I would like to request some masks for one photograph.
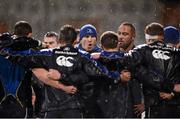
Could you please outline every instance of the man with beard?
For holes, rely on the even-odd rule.
[[[127,52],[135,47],[134,41],[135,39],[135,28],[132,24],[127,22],[124,22],[121,24],[120,25],[117,32],[119,36],[119,47],[121,51]]]
[[[132,79],[126,87],[126,88],[130,89],[129,92],[132,95],[129,95],[128,101],[129,99],[129,104],[131,103],[134,104],[134,108],[133,109],[132,105],[127,106],[129,107],[128,112],[131,113],[132,113],[134,109],[134,118],[135,117],[140,116],[140,115],[144,110],[144,104],[142,102],[143,97],[142,93],[142,89],[141,88],[137,82],[136,79],[137,81],[136,77],[137,79],[136,73],[137,72],[133,71],[134,72],[133,76],[134,74],[134,79]],[[119,50],[121,51],[128,52],[134,48],[135,46],[134,42],[136,34],[135,31],[136,33],[135,26],[134,28],[133,24],[127,22],[123,22],[123,24],[122,22],[118,28],[118,30],[117,32],[119,37],[118,41],[119,39]]]

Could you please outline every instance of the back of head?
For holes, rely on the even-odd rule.
[[[77,35],[81,34],[80,33],[80,29],[78,28],[76,28]]]
[[[77,37],[77,33],[75,29],[72,25],[65,25],[61,27],[60,32],[60,41],[61,39],[64,43],[69,44],[73,44]]]
[[[117,48],[118,42],[118,36],[115,32],[111,31],[107,31],[103,33],[100,38],[100,42],[102,47],[108,49],[112,49]]]
[[[151,23],[148,25],[146,27],[144,33],[145,31],[145,36],[146,40],[151,40],[152,42],[155,41],[163,41],[164,37],[164,35],[163,26],[161,24],[154,22],[152,23]]]
[[[14,31],[14,35],[18,36],[19,37],[24,36],[28,36],[30,32],[31,34],[32,32],[32,28],[30,24],[28,22],[24,21],[19,21],[15,24]]]
[[[80,29],[76,28],[77,36],[76,40],[74,41],[73,46],[75,46],[75,47],[79,44],[80,40],[80,36],[79,38],[80,33]]]
[[[167,43],[171,43],[175,45],[176,44],[180,42],[180,36],[179,38],[180,35],[179,30],[176,28],[172,26],[168,26],[164,28],[164,42]]]

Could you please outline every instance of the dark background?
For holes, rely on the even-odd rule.
[[[111,30],[116,31],[118,27],[121,22],[126,21],[133,23],[135,26],[137,31],[136,44],[144,43],[144,34],[143,34],[145,26],[151,22],[158,22],[164,25],[164,26],[171,25],[175,26],[179,28],[180,18],[180,0],[0,0],[0,19],[6,20],[10,25],[10,29],[11,33],[14,25],[16,21],[23,20],[28,21],[32,25],[33,31],[33,36],[37,39],[41,40],[44,34],[48,31],[54,31],[58,32],[60,27],[65,24],[71,24],[78,28],[85,24],[90,23],[96,26],[99,36],[106,30]]]

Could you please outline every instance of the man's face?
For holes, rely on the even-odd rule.
[[[44,37],[43,43],[44,41],[45,48],[53,48],[58,47],[59,44],[58,43],[56,37]]]
[[[89,35],[87,36],[82,38],[81,42],[82,48],[86,50],[87,51],[91,51],[94,47],[96,45],[97,41],[96,37],[93,37]]]
[[[131,43],[133,43],[134,39],[134,34],[133,34],[130,26],[123,25],[120,25],[119,29],[118,27],[118,38],[119,36],[118,42],[119,48],[123,48],[124,50],[128,48]]]

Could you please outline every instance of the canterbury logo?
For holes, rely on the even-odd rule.
[[[72,67],[73,65],[73,63],[68,60],[73,60],[75,59],[71,57],[59,56],[56,60],[56,61],[59,66]]]
[[[87,29],[87,33],[93,33],[92,29]]]
[[[157,50],[153,50],[152,54],[154,58],[159,59],[167,60],[171,58],[166,54],[170,54],[169,53],[168,51]]]

